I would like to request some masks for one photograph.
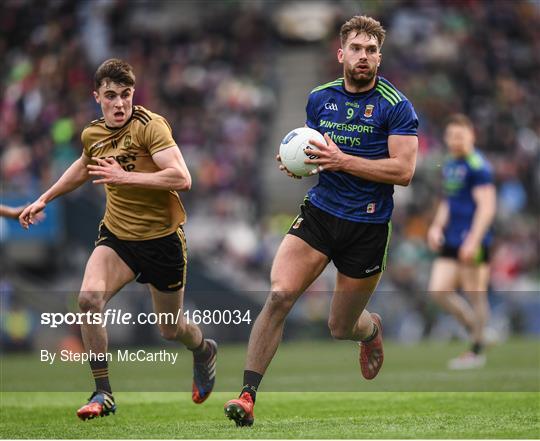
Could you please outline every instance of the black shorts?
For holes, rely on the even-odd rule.
[[[447,245],[443,245],[443,246],[439,253],[439,257],[449,258],[453,259],[458,260],[459,252],[459,247],[452,247]],[[482,245],[479,250],[474,260],[475,264],[488,263],[490,259],[490,249],[488,246]]]
[[[177,231],[169,235],[160,238],[138,241],[122,240],[118,238],[102,223],[99,228],[98,238],[94,246],[107,246],[113,249],[135,274],[137,282],[145,284],[150,283],[157,289],[161,291],[176,291],[184,287],[186,278],[187,250],[186,241],[183,229],[179,227]]]
[[[328,256],[334,263],[339,272],[351,278],[366,278],[381,272],[386,269],[387,252],[392,229],[391,222],[384,224],[353,222],[336,217],[318,208],[306,200],[301,207],[301,212],[294,221],[287,234],[294,235],[302,239],[313,248]]]

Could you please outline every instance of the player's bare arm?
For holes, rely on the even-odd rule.
[[[0,217],[3,217],[12,219],[17,220],[26,207],[27,206],[12,207],[0,204]],[[45,214],[42,212],[36,215],[34,219],[35,222],[39,222],[45,218]]]
[[[40,219],[37,215],[46,207],[49,202],[62,195],[70,192],[76,189],[84,183],[85,183],[89,176],[86,167],[91,160],[83,153],[80,158],[76,160],[52,186],[34,202],[25,208],[19,216],[19,221],[22,227],[26,229]]]
[[[19,215],[23,212],[24,208],[25,207],[11,207],[3,205],[0,205],[0,217],[4,217],[14,219],[18,219]]]
[[[305,150],[307,155],[317,155],[317,159],[306,159],[305,164],[317,164],[318,168],[314,170],[314,174],[323,171],[342,171],[367,180],[381,183],[408,186],[414,174],[418,145],[418,140],[416,136],[398,135],[389,135],[388,140],[388,146],[389,158],[373,160],[346,154],[332,141],[328,134],[324,134],[327,146],[315,140],[309,140],[312,144],[319,148],[319,152],[310,148]]]
[[[433,251],[438,251],[443,244],[444,238],[443,230],[447,223],[448,222],[449,212],[448,202],[445,200],[441,200],[439,204],[433,221],[428,232],[428,244]]]
[[[476,208],[471,228],[459,251],[459,257],[461,261],[468,263],[473,261],[481,244],[483,239],[494,219],[496,208],[496,191],[493,184],[488,184],[475,187],[472,192],[474,200],[476,204]]]
[[[125,185],[162,190],[188,191],[191,187],[191,176],[181,153],[175,145],[154,154],[152,158],[154,162],[160,170],[152,173],[130,172],[125,171],[113,158],[92,158],[96,163],[96,165],[90,164],[87,166],[89,175],[100,177],[92,182],[96,184]]]

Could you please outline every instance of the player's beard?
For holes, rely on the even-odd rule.
[[[354,67],[349,68],[345,69],[344,75],[345,75],[347,82],[356,88],[360,89],[365,87],[369,85],[377,74],[377,66],[375,66],[364,73],[354,73]]]

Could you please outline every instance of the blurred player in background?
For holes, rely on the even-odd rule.
[[[79,296],[79,306],[82,312],[101,313],[110,299],[125,285],[135,279],[140,283],[148,284],[156,313],[172,313],[180,318],[180,323],[159,323],[160,332],[165,339],[179,341],[192,351],[194,356],[193,401],[200,404],[208,397],[214,385],[217,347],[214,341],[204,339],[200,329],[195,325],[186,323],[183,314],[177,314],[183,303],[187,256],[186,242],[182,226],[186,214],[176,191],[188,191],[191,186],[191,177],[182,155],[173,138],[169,124],[164,118],[140,106],[133,106],[135,76],[130,65],[119,59],[109,59],[96,70],[94,98],[101,106],[103,117],[90,123],[82,132],[83,153],[52,187],[22,212],[19,219],[22,226],[27,228],[50,201],[79,187],[91,177],[95,177],[94,184],[105,184],[107,200],[106,211],[100,226],[94,250],[87,263]],[[90,363],[96,388],[88,403],[77,410],[77,415],[84,420],[114,413],[116,408],[109,381],[108,363],[95,357]],[[85,349],[94,354],[106,354],[108,345],[106,329],[99,324],[84,323],[81,328]]]
[[[466,115],[457,114],[450,117],[446,126],[444,138],[450,155],[443,168],[444,198],[439,204],[435,217],[428,233],[428,242],[430,247],[439,254],[433,265],[429,287],[429,292],[436,302],[455,317],[468,330],[472,343],[470,350],[449,362],[449,369],[466,369],[482,367],[486,360],[484,352],[484,332],[489,316],[489,305],[487,295],[489,279],[489,249],[492,239],[491,225],[495,216],[496,204],[496,194],[490,165],[486,160],[474,147],[475,137],[473,124]],[[459,287],[466,294],[469,302],[456,292]]]
[[[277,251],[271,273],[271,292],[251,331],[244,374],[244,386],[238,399],[231,400],[225,404],[225,414],[239,425],[252,425],[254,420],[253,409],[259,384],[279,345],[286,317],[298,298],[333,260],[338,272],[329,318],[329,327],[333,338],[351,340],[359,343],[361,372],[366,379],[374,379],[383,364],[382,330],[381,319],[377,314],[370,314],[365,308],[385,269],[391,232],[390,218],[393,208],[393,185],[408,185],[414,173],[418,143],[417,136],[418,120],[411,103],[389,82],[376,74],[382,58],[380,51],[385,37],[385,31],[377,20],[357,15],[343,25],[340,32],[341,44],[337,56],[344,69],[344,77],[315,88],[308,98],[306,125],[324,134],[327,145],[313,142],[321,151],[310,150],[305,153],[319,157],[305,162],[317,164],[318,184],[310,189],[298,216]],[[293,176],[281,165],[282,170]]]

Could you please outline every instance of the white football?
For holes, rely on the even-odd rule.
[[[304,162],[309,156],[305,153],[305,149],[309,147],[314,150],[318,150],[317,147],[309,143],[310,138],[325,144],[327,144],[322,134],[315,130],[307,127],[302,127],[290,131],[283,139],[280,145],[279,152],[282,164],[293,174],[299,176],[310,176],[310,172],[317,167],[315,164],[305,164]],[[312,155],[311,159],[316,157]]]

